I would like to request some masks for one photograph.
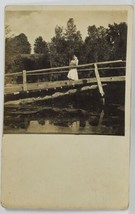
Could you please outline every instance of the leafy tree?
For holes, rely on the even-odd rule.
[[[49,60],[45,56],[44,54],[22,54],[21,57],[22,62],[23,66],[23,69],[26,70],[30,70],[39,69],[51,67],[50,66]]]
[[[74,19],[72,18],[70,18],[67,23],[67,29],[66,27],[65,37],[67,45],[67,49],[66,50],[69,56],[73,54],[76,54],[79,59],[79,63],[81,61],[82,57],[83,42],[82,37],[80,31],[78,31],[76,25],[74,23]]]
[[[6,72],[15,72],[17,68],[17,71],[20,71],[21,69],[21,65],[20,68],[19,70],[19,64],[16,63],[16,58],[21,54],[30,54],[31,48],[31,47],[30,43],[29,43],[26,35],[22,33],[20,35],[12,37],[6,38],[5,43],[5,68]]]
[[[40,35],[38,38],[36,38],[34,45],[34,53],[39,54],[48,54],[48,49],[47,44]]]
[[[51,39],[51,43],[49,45],[50,51],[49,49],[50,53],[50,62],[52,67],[63,66],[68,64],[68,59],[66,49],[67,45],[63,31],[63,28],[59,27],[61,26],[56,26],[55,31],[55,36]]]
[[[83,42],[82,37],[80,31],[78,31],[73,18],[70,18],[67,22],[66,28],[56,26],[55,30],[55,34],[50,43],[46,43],[41,36],[36,39],[34,45],[34,55],[30,55],[31,50],[31,46],[26,35],[22,33],[17,36],[11,35],[11,31],[9,27],[10,26],[6,26],[5,33],[6,38],[5,41],[5,48],[6,52],[5,67],[6,72],[15,72],[20,71],[24,69],[28,70],[41,68],[54,67],[68,65],[71,55],[74,54],[79,58],[79,64],[82,64],[99,61],[105,61],[119,59],[126,59],[127,31],[127,24],[123,22],[124,23],[116,24],[116,23],[108,25],[108,29],[102,26],[98,27],[94,26],[88,26],[88,35]]]
[[[30,54],[31,50],[31,46],[28,40],[26,35],[23,33],[19,34],[19,35],[14,37],[12,40],[12,46],[13,46],[15,47],[17,52],[20,54]]]
[[[108,36],[108,40],[110,44],[111,50],[111,52],[110,56],[112,60],[117,59],[126,59],[126,55],[127,39],[127,24],[124,22],[123,22],[119,24],[114,23],[113,25],[109,24],[107,32]]]
[[[106,62],[109,58],[110,51],[110,47],[109,43],[107,39],[107,29],[102,26],[98,27],[97,27],[94,25],[88,27],[88,35],[85,40],[84,46],[85,52],[86,61],[87,63],[91,62],[102,61],[106,60]]]
[[[72,18],[70,18],[67,23],[67,26],[65,30],[61,27],[60,26],[56,26],[55,31],[55,36],[51,39],[50,48],[50,57],[52,66],[61,66],[68,65],[71,57],[71,55],[76,54],[79,59],[79,63],[82,58],[82,53],[83,43],[80,31],[77,31],[76,25],[74,23],[74,19]]]
[[[46,43],[40,35],[38,38],[36,38],[34,45],[34,52],[36,55],[34,56],[36,56],[34,60],[34,66],[35,68],[33,69],[45,68],[50,67],[50,59],[48,46],[47,41]]]

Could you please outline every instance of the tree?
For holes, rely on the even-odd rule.
[[[50,56],[50,60],[51,66],[55,67],[60,66],[68,65],[68,59],[66,50],[67,46],[65,38],[63,31],[63,28],[59,26],[56,26],[55,31],[55,36],[51,39],[51,43],[49,45]]]
[[[24,54],[30,54],[31,50],[31,46],[29,42],[28,41],[27,36],[25,34],[21,33],[20,35],[12,37],[6,38],[5,43],[5,68],[6,72],[11,72],[20,71],[22,67],[21,68],[21,63],[19,64],[15,61],[20,62],[20,59],[18,60],[19,55]]]
[[[74,19],[72,18],[70,18],[67,23],[67,25],[66,29],[62,28],[64,27],[56,26],[55,31],[55,36],[51,39],[50,48],[50,57],[52,66],[61,66],[68,65],[71,57],[71,55],[76,54],[79,59],[79,62],[81,62],[82,58],[82,53],[83,43],[80,31],[77,31],[76,25],[74,23]]]
[[[6,41],[6,53],[9,54],[13,55],[24,54],[30,54],[31,50],[31,46],[25,34],[21,33],[23,34],[21,34],[17,36],[8,38]]]
[[[113,25],[109,24],[107,32],[108,34],[108,40],[110,44],[111,50],[111,58],[112,60],[117,59],[126,59],[126,55],[127,39],[127,24],[124,22],[123,22],[119,24],[114,23]]]
[[[78,31],[75,24],[74,23],[74,19],[72,18],[70,18],[67,23],[67,29],[66,27],[65,37],[67,45],[67,50],[66,50],[69,56],[74,55],[72,54],[76,54],[79,59],[79,63],[81,61],[83,53],[82,54],[83,42],[82,37],[80,31]]]
[[[12,46],[14,46],[16,50],[16,52],[18,52],[20,54],[30,54],[31,50],[31,46],[26,35],[23,33],[19,34],[19,35],[14,37],[12,40]]]
[[[85,40],[84,47],[84,51],[85,55],[86,63],[90,62],[103,61],[119,59],[124,59],[126,58],[126,54],[127,34],[127,27],[126,23],[122,23],[118,24],[114,23],[115,24],[109,24],[107,29],[101,26],[99,27],[94,26],[96,25],[90,26],[88,28],[88,35]]]
[[[94,25],[88,27],[88,35],[85,40],[84,46],[85,52],[86,63],[100,61],[107,61],[109,59],[110,53],[110,47],[109,43],[107,39],[107,29],[102,26],[98,27],[97,27]]]
[[[40,35],[39,37],[35,39],[34,48],[34,52],[37,56],[35,58],[35,64],[34,62],[35,69],[44,68],[50,67],[50,59],[48,46],[47,41],[46,43]]]
[[[41,54],[48,54],[48,49],[47,44],[40,35],[38,38],[36,38],[34,45],[34,53]]]

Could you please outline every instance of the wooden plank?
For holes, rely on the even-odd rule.
[[[7,84],[9,85],[5,86],[4,90],[5,92],[3,93],[8,94],[24,91],[23,90],[23,84],[11,84],[13,85],[9,84],[11,85]]]
[[[6,72],[5,77],[8,76],[14,76],[12,75],[18,76],[22,75],[22,72],[17,72],[13,73],[7,73]]]
[[[27,86],[27,91],[37,90],[41,90],[56,89],[62,87],[67,87],[67,88],[72,86],[74,87],[80,85],[93,84],[97,82],[96,78],[89,78],[85,79],[82,79],[75,81],[66,80],[62,81],[48,82],[32,83],[28,83]],[[11,85],[5,86],[5,94],[11,94],[15,92],[22,92],[23,90],[23,85],[21,84],[15,84]],[[101,77],[101,82],[105,83],[114,82],[118,82],[125,81],[125,76],[113,76],[109,77]]]
[[[96,77],[99,90],[100,93],[102,97],[104,96],[104,92],[100,78],[97,65],[96,63],[94,64],[95,70],[95,75]]]

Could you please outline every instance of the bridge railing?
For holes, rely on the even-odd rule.
[[[24,70],[20,72],[13,73],[9,73],[5,74],[5,88],[6,86],[6,85],[21,84],[23,84],[23,90],[26,91],[27,89],[27,84],[35,82],[45,82],[62,80],[66,80],[68,71],[71,69],[71,66],[65,66],[61,67],[47,68],[43,69],[31,70],[28,71]],[[125,63],[127,62],[120,60],[116,60],[112,61],[108,61],[102,62],[91,63],[75,66],[77,69],[79,75],[79,79],[88,78],[90,78],[92,76],[96,77],[99,88],[101,94],[103,94],[102,86],[100,78],[105,72],[107,72],[106,74],[107,76],[110,74],[114,73],[116,76],[120,74],[121,73],[117,71],[123,70],[124,72],[126,67]]]

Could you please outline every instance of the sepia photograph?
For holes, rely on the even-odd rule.
[[[133,6],[115,5],[105,6],[101,5],[95,6],[87,5],[9,5],[5,7],[4,25],[5,31],[4,41],[5,45],[4,94],[4,103],[2,147],[2,176],[1,180],[2,192],[1,202],[3,207],[13,209],[74,210],[127,210],[129,205],[130,167],[131,129],[131,103],[132,99],[131,91],[133,33]]]
[[[90,10],[86,7],[76,6],[65,6],[64,8],[59,6],[33,7],[24,6],[20,7],[7,6],[5,9],[5,74],[4,97],[4,134],[75,134],[104,135],[125,136],[125,96],[126,74],[127,44],[128,15],[126,10],[97,10]]]

